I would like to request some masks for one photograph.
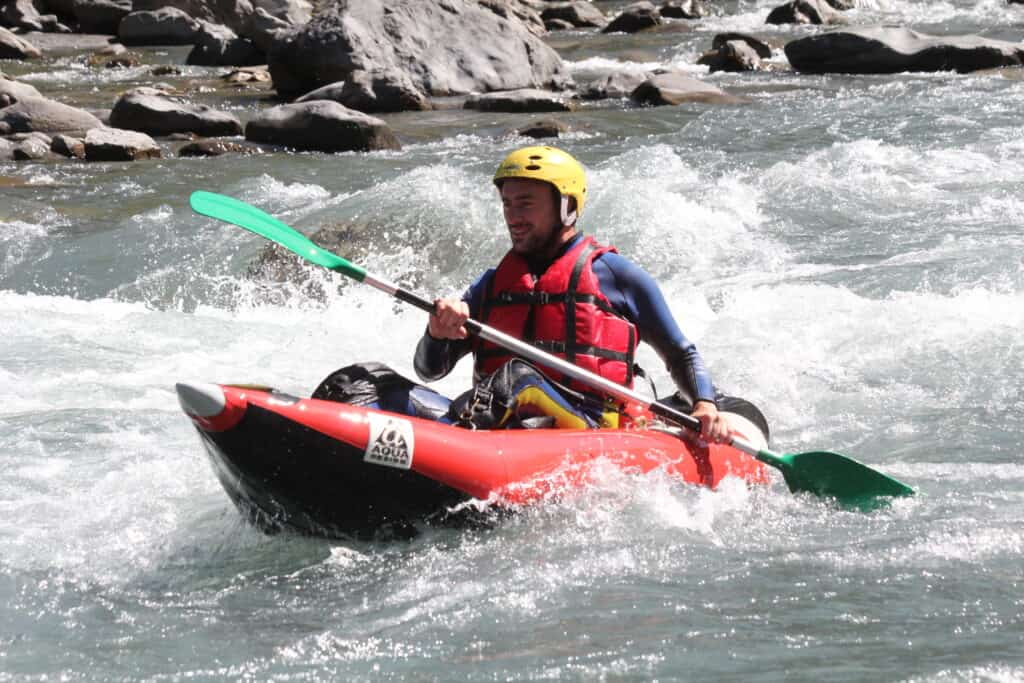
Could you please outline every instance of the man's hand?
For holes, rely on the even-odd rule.
[[[724,416],[720,415],[715,404],[707,401],[697,401],[691,415],[701,421],[701,438],[708,442],[719,443],[726,443],[729,438],[729,426]]]
[[[436,339],[464,339],[468,337],[468,332],[463,325],[469,317],[470,313],[467,302],[456,299],[438,299],[434,302],[435,312],[429,317],[428,334]]]

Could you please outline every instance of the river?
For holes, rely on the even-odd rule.
[[[734,481],[714,491],[610,471],[581,495],[529,509],[486,530],[434,529],[409,542],[346,543],[262,534],[246,524],[221,489],[173,392],[175,381],[256,382],[306,394],[332,369],[360,360],[381,360],[406,373],[425,318],[377,292],[310,269],[325,298],[301,286],[271,286],[246,275],[265,243],[256,235],[192,214],[186,199],[197,188],[228,194],[257,205],[308,234],[327,223],[360,225],[345,252],[371,271],[429,295],[456,294],[508,247],[491,175],[504,154],[530,141],[506,133],[533,117],[447,109],[384,116],[404,144],[401,152],[176,158],[173,141],[161,140],[168,158],[131,164],[0,162],[0,680],[459,680],[1024,681],[1024,398],[1024,138],[1021,69],[961,75],[805,76],[785,72],[710,76],[692,65],[693,73],[751,100],[748,105],[635,108],[610,100],[562,116],[575,130],[557,141],[589,168],[590,196],[582,226],[657,276],[685,333],[697,342],[720,386],[759,404],[770,419],[777,451],[839,450],[913,485],[919,494],[865,514],[789,493],[780,479],[754,491]],[[716,32],[743,29],[783,41],[821,29],[761,26],[772,1],[726,2],[691,29],[624,37],[571,31],[548,36],[580,80],[622,68],[691,65]],[[109,107],[119,91],[153,81],[153,64],[182,64],[187,49],[147,48],[140,68],[92,70],[71,50],[2,68],[49,95],[79,106]],[[895,0],[853,10],[855,24],[898,23],[931,33],[975,33],[1019,42],[1024,28],[1024,4]],[[263,92],[230,90],[217,79],[224,69],[182,67],[182,73],[159,78],[246,119],[271,103]],[[464,365],[435,388],[452,395],[470,383]],[[641,359],[665,392],[669,377],[649,349]]]

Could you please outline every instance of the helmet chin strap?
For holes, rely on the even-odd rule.
[[[577,213],[574,209],[571,213],[569,210],[569,197],[563,194],[561,195],[560,210],[562,225],[565,226],[574,225],[577,219]]]

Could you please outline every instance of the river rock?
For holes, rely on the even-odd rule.
[[[21,38],[5,28],[0,27],[0,59],[11,59],[22,60],[42,57],[39,49],[27,41]]]
[[[284,35],[284,33],[292,29],[292,25],[285,21],[272,15],[262,8],[256,8],[250,19],[249,23],[244,34],[262,53],[266,54],[275,40]]]
[[[734,104],[743,103],[747,100],[726,93],[715,86],[676,72],[670,72],[652,75],[633,91],[631,98],[638,104],[651,106],[676,105],[693,102],[713,104]]]
[[[709,15],[709,10],[702,0],[671,0],[663,4],[659,9],[660,15],[664,18],[699,19]]]
[[[259,154],[263,152],[260,147],[228,140],[203,139],[186,144],[178,150],[178,157],[213,157],[231,153],[244,155]]]
[[[114,128],[96,128],[87,132],[84,142],[86,158],[89,161],[134,161],[162,157],[161,149],[151,137],[141,132],[123,130]]]
[[[41,93],[31,85],[8,79],[0,76],[0,108],[8,106],[25,97],[36,98],[42,98]]]
[[[389,127],[381,120],[332,101],[318,100],[308,102],[280,105],[262,112],[247,124],[244,132],[247,140],[306,150],[313,150],[329,152],[354,151],[369,151],[387,149],[400,149],[400,144]]]
[[[480,6],[489,10],[504,19],[517,20],[523,24],[532,34],[540,36],[546,33],[545,23],[540,14],[528,4],[519,0],[477,0]]]
[[[202,22],[202,26],[196,37],[195,46],[186,59],[186,64],[204,66],[250,66],[267,63],[264,55],[252,41],[241,37],[228,27]]]
[[[248,26],[255,8],[253,3],[249,0],[132,0],[132,8],[133,12],[148,11],[156,11],[166,7],[175,8],[196,19],[216,25],[225,26],[239,34],[244,34]]]
[[[236,84],[261,83],[268,83],[271,81],[269,71],[263,66],[252,66],[236,69],[231,71],[222,77],[225,82]]]
[[[592,100],[627,97],[651,75],[649,73],[639,72],[615,72],[597,79],[583,86],[579,94],[580,98],[586,100]]]
[[[650,2],[645,0],[633,4],[624,9],[621,14],[611,21],[601,32],[606,33],[621,32],[628,33],[634,33],[660,25],[664,22],[658,9]]]
[[[13,104],[0,110],[0,135],[7,135],[12,133],[37,131],[52,134],[61,133],[82,134],[89,130],[103,125],[101,121],[86,111],[45,98],[23,97]]]
[[[550,138],[556,138],[570,130],[568,125],[555,119],[538,119],[514,131],[518,135],[537,139]]]
[[[571,27],[593,27],[602,28],[608,24],[608,20],[603,13],[589,2],[582,0],[576,0],[569,2],[563,2],[551,3],[542,10],[541,17],[547,27],[551,27],[552,22],[559,21],[564,22]]]
[[[307,0],[251,0],[255,11],[261,10],[273,17],[291,26],[298,26],[308,22],[314,9],[312,3]]]
[[[0,26],[20,29],[24,31],[45,31],[43,21],[38,10],[31,0],[4,0],[0,5]]]
[[[569,73],[557,53],[532,33],[520,20],[503,18],[471,0],[439,0],[435,2],[410,2],[406,0],[380,0],[376,2],[355,2],[335,0],[321,9],[307,24],[274,43],[267,58],[277,92],[284,97],[295,97],[330,83],[347,80],[353,71],[381,74],[403,74],[422,94],[440,96],[532,87],[564,89],[570,83]],[[401,80],[395,76],[388,78],[391,83]]]
[[[178,8],[165,7],[155,11],[134,12],[126,16],[119,25],[118,34],[120,41],[126,45],[185,45],[194,43],[201,28],[200,22]]]
[[[784,47],[787,58],[795,70],[806,73],[846,73],[869,74],[912,72],[956,71],[962,73],[983,69],[1023,65],[1024,61],[1024,48],[1021,44],[984,38],[974,35],[948,36],[932,36],[901,27],[870,27],[829,32],[789,42]]]
[[[50,139],[47,137],[29,137],[18,142],[12,151],[12,156],[15,161],[22,161],[41,160],[50,156]]]
[[[53,137],[51,142],[50,149],[53,153],[70,158],[85,159],[85,148],[84,141],[80,138],[62,134],[58,134]]]
[[[121,21],[125,17],[133,10],[131,0],[74,0],[73,9],[78,25],[78,31],[82,33],[116,35]]]
[[[142,132],[152,135],[161,136],[177,133],[189,132],[208,137],[241,135],[243,131],[240,121],[233,115],[217,111],[206,105],[184,103],[168,97],[133,91],[122,95],[114,105],[110,117],[110,125],[117,128]]]
[[[337,102],[349,108],[368,113],[376,113],[432,109],[431,103],[404,72],[393,72],[386,74],[371,74],[361,71],[353,71],[348,80],[326,85],[298,98],[297,102],[320,100],[329,100]]]
[[[844,24],[848,21],[825,0],[792,0],[787,3],[773,9],[766,18],[766,23],[775,25],[784,24],[802,24],[831,25]]]
[[[16,146],[16,144],[0,136],[0,161],[13,161],[14,159],[13,153]]]
[[[562,97],[548,91],[533,89],[521,89],[510,91],[502,91],[470,96],[464,103],[464,109],[473,109],[486,112],[505,112],[512,113],[573,111],[574,107]]]
[[[766,42],[748,34],[737,32],[725,32],[727,33],[716,34],[712,41],[712,49],[717,49],[722,45],[730,41],[742,41],[749,45],[757,54],[762,59],[770,59],[772,55],[772,47]]]
[[[721,71],[732,72],[754,71],[759,69],[761,60],[757,51],[746,42],[739,40],[731,40],[729,41],[721,42],[711,50],[702,54],[696,63],[708,66],[710,74]]]

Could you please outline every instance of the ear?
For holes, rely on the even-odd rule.
[[[577,220],[576,203],[575,198],[564,195],[561,195],[560,208],[561,221],[564,226],[574,226]]]

